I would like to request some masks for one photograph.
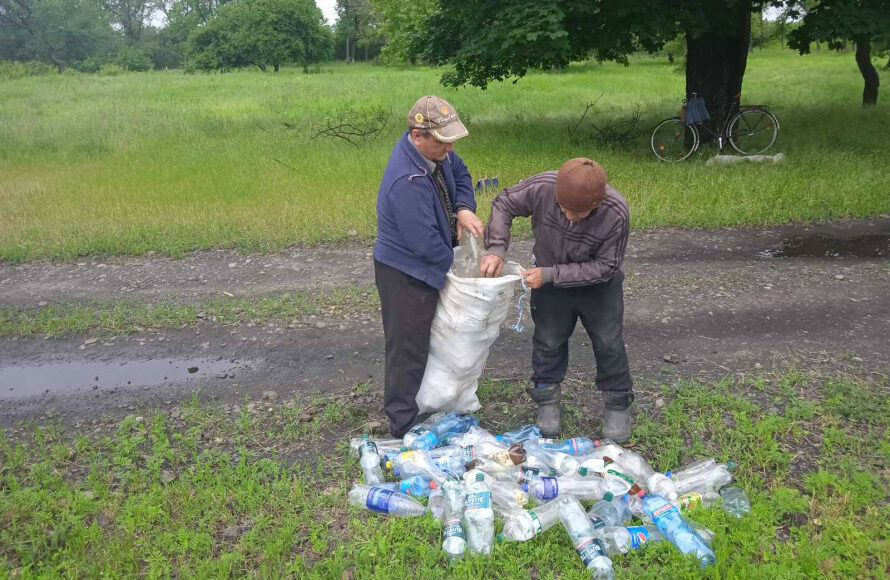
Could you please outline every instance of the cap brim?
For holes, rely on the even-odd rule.
[[[451,143],[470,134],[462,122],[458,119],[457,119],[443,126],[430,129],[430,133],[439,141],[447,143]]]

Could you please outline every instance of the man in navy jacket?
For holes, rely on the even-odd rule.
[[[462,160],[454,151],[454,142],[469,134],[454,109],[446,100],[434,96],[424,96],[415,103],[408,115],[408,129],[394,147],[380,185],[377,203],[378,224],[377,239],[373,251],[376,283],[380,297],[385,339],[385,373],[384,408],[390,420],[391,435],[401,438],[418,420],[418,408],[415,401],[424,373],[428,356],[430,332],[440,290],[453,260],[453,251],[465,228],[473,235],[483,235],[483,224],[475,215],[476,206],[470,174]]]

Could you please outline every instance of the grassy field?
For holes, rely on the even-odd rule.
[[[498,176],[504,186],[538,171],[555,168],[568,157],[584,155],[599,159],[631,204],[633,227],[765,224],[890,213],[890,176],[885,169],[890,118],[887,98],[870,111],[860,108],[861,80],[851,54],[823,53],[802,57],[788,51],[764,51],[750,56],[743,102],[771,104],[783,126],[776,149],[788,157],[784,166],[705,167],[701,160],[714,152],[707,148],[694,162],[673,166],[656,163],[648,149],[646,129],[678,109],[685,79],[661,59],[639,57],[628,67],[612,64],[577,64],[560,74],[535,73],[517,83],[495,84],[489,90],[441,88],[436,70],[398,70],[362,65],[328,65],[317,75],[287,69],[278,74],[247,71],[228,74],[192,75],[171,71],[102,76],[70,75],[26,78],[0,83],[0,260],[63,259],[89,254],[142,254],[153,250],[173,256],[197,248],[220,247],[269,250],[297,243],[374,237],[376,189],[392,144],[402,131],[404,113],[419,95],[435,92],[453,101],[472,132],[458,147],[475,177]],[[332,119],[366,110],[392,111],[392,117],[378,139],[360,146],[314,136]],[[588,118],[598,125],[628,118],[637,104],[643,113],[639,135],[632,143],[616,146],[602,143],[586,123],[571,138],[568,132],[587,104],[602,96]],[[480,196],[480,214],[486,218],[492,192]]]
[[[344,496],[361,471],[346,453],[346,438],[357,435],[379,393],[358,384],[351,395],[221,408],[195,400],[169,412],[127,416],[123,421],[93,421],[69,431],[50,420],[28,428],[0,430],[0,577],[56,577],[457,578],[589,578],[560,525],[529,542],[498,545],[490,558],[466,558],[449,569],[441,549],[441,526],[430,517],[404,520],[390,519],[349,507]],[[710,383],[678,383],[659,386],[663,407],[638,411],[634,448],[663,470],[704,455],[737,461],[736,484],[746,489],[752,501],[752,513],[738,521],[716,507],[694,511],[689,515],[715,531],[716,565],[703,570],[663,542],[613,559],[619,578],[886,578],[890,569],[890,478],[890,387],[885,376],[850,374],[821,375],[790,368],[777,374],[760,374]],[[483,384],[482,424],[495,432],[529,420],[531,409],[519,384]],[[567,424],[574,432],[594,434],[595,416],[585,405],[587,385],[568,388]]]

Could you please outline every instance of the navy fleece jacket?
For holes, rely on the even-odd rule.
[[[447,272],[453,261],[450,226],[441,205],[432,175],[423,157],[410,141],[410,135],[407,130],[394,147],[380,185],[377,202],[378,230],[373,253],[374,259],[401,271],[438,289],[443,287]],[[465,208],[475,212],[476,207],[470,174],[460,157],[451,151],[443,163],[443,170],[452,202],[456,209]]]

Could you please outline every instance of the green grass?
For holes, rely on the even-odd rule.
[[[51,423],[0,433],[0,573],[15,577],[182,576],[190,577],[413,578],[587,578],[565,532],[558,526],[531,542],[498,545],[490,558],[467,558],[449,569],[440,548],[442,527],[431,518],[389,519],[347,506],[344,494],[360,472],[354,460],[345,457],[345,438],[359,434],[368,404],[318,397],[252,413],[247,405],[232,414],[195,400],[185,405],[177,420],[161,413],[107,424],[98,433],[70,433]],[[886,377],[822,376],[791,370],[777,376],[765,375],[710,384],[684,383],[660,386],[663,408],[638,412],[634,447],[661,470],[704,455],[737,461],[736,484],[748,490],[753,512],[738,521],[716,507],[692,512],[690,516],[716,531],[717,564],[704,570],[662,542],[614,559],[620,578],[815,578],[886,577],[890,564],[890,389]],[[483,424],[495,431],[519,425],[495,420],[502,399],[529,407],[518,385],[490,380],[483,389]],[[592,418],[575,409],[579,432],[591,434]],[[579,406],[587,395],[583,387],[570,393]],[[297,420],[309,407],[315,415],[310,423]]]
[[[515,84],[494,84],[489,90],[441,88],[435,69],[396,70],[366,65],[328,65],[322,74],[306,75],[291,69],[276,74],[248,71],[225,74],[189,75],[173,70],[110,77],[79,75],[22,78],[0,84],[0,259],[15,262],[44,257],[62,259],[91,254],[142,254],[152,250],[175,256],[196,248],[227,247],[265,251],[297,243],[347,239],[351,230],[364,240],[374,237],[376,188],[393,143],[402,130],[404,113],[419,95],[435,92],[453,101],[472,133],[457,146],[475,177],[498,176],[503,186],[582,154],[601,160],[613,184],[629,198],[634,228],[668,225],[706,227],[873,215],[890,211],[890,177],[884,169],[890,115],[886,99],[868,111],[859,107],[862,82],[851,54],[822,53],[801,57],[787,50],[755,52],[749,59],[743,102],[771,104],[783,124],[777,148],[788,156],[784,166],[705,167],[700,160],[676,166],[654,163],[644,133],[630,146],[614,147],[566,133],[589,102],[603,95],[590,117],[599,124],[629,116],[635,103],[643,109],[642,129],[677,111],[685,80],[660,58],[636,57],[629,68],[613,64],[576,64],[562,74],[535,73]],[[392,109],[392,120],[379,139],[358,149],[344,142],[313,137],[329,118],[363,108]],[[479,197],[480,215],[486,217],[493,191]]]
[[[39,308],[0,308],[0,337],[27,337],[38,335],[54,339],[79,333],[126,334],[197,324],[206,321],[222,324],[264,323],[274,319],[286,323],[300,322],[314,315],[335,316],[360,312],[376,312],[379,306],[379,298],[372,286],[357,286],[337,289],[326,292],[312,291],[298,291],[275,296],[251,298],[236,298],[222,297],[207,300],[199,304],[185,304],[173,302],[150,304],[128,301],[101,301],[58,304]]]

